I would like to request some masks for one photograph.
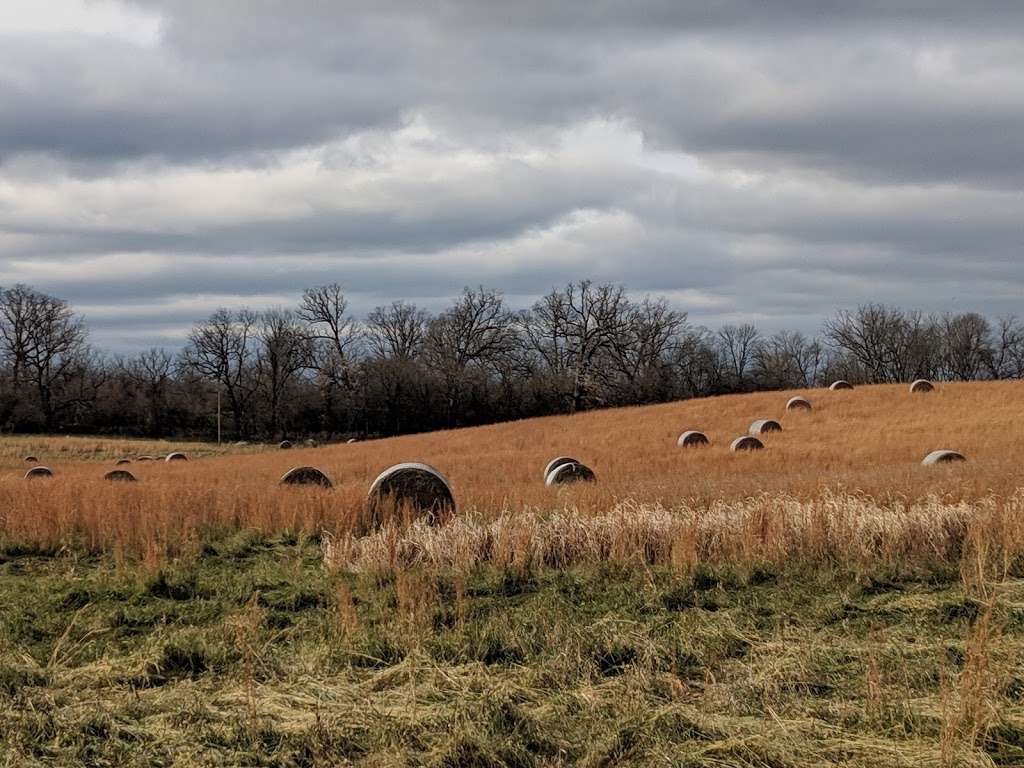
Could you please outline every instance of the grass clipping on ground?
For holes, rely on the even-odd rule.
[[[535,543],[532,558],[479,561],[466,569],[444,565],[450,554],[382,567],[369,540],[359,557],[324,571],[320,540],[241,533],[206,543],[202,553],[148,570],[144,564],[118,567],[110,556],[87,558],[4,553],[0,563],[0,764],[333,766],[337,765],[542,766],[572,765],[791,766],[821,765],[968,766],[1019,765],[1024,759],[1024,594],[1019,557],[998,580],[992,570],[1000,559],[966,548],[962,558],[921,564],[873,562],[856,573],[837,565],[738,560],[679,569],[632,556],[543,566]],[[412,530],[407,535],[444,537],[446,529]],[[580,553],[576,534],[563,539]]]

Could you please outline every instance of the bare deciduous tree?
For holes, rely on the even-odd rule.
[[[997,325],[996,337],[992,359],[992,378],[1024,378],[1024,325],[1013,315],[1000,318]]]
[[[753,324],[748,323],[740,325],[725,324],[717,333],[718,344],[723,360],[723,367],[732,388],[741,391],[745,390],[747,386],[747,376],[760,342],[759,332]]]
[[[448,424],[454,424],[467,373],[472,369],[492,369],[499,358],[513,349],[517,342],[511,314],[505,308],[501,293],[481,288],[474,289],[466,288],[449,309],[442,313],[428,325],[424,342],[424,358],[428,366],[438,374],[444,383]]]
[[[981,315],[974,313],[956,314],[947,314],[942,317],[939,326],[941,334],[941,364],[946,378],[965,380],[974,380],[990,374],[993,367],[992,329],[990,323]]]
[[[754,364],[759,381],[765,388],[780,389],[812,386],[815,382],[822,360],[822,350],[817,341],[807,339],[802,333],[781,331],[764,340],[756,350]]]
[[[568,409],[571,414],[580,409],[593,392],[593,367],[600,354],[611,350],[613,339],[626,332],[629,321],[627,313],[630,304],[622,287],[608,284],[595,286],[589,281],[582,281],[551,292],[535,304],[531,314],[522,325],[532,348],[544,361],[552,373],[566,376],[571,390],[567,393]]]
[[[287,392],[300,373],[313,365],[312,339],[290,310],[283,309],[272,309],[259,314],[255,335],[258,342],[256,366],[261,386],[265,389],[268,410],[267,425],[270,434],[276,436],[281,432],[281,411]]]
[[[679,336],[686,323],[686,315],[669,307],[664,299],[653,300],[646,297],[642,302],[630,306],[625,313],[626,323],[617,335],[613,336],[610,343],[612,367],[622,381],[623,402],[651,402],[666,398],[671,388],[672,359],[679,343]]]
[[[915,378],[932,376],[938,363],[939,336],[935,323],[919,312],[908,312],[876,304],[868,304],[860,307],[854,312],[842,311],[824,323],[825,337],[833,347],[850,355],[863,367],[869,382],[876,383],[907,381]]]
[[[45,428],[48,432],[55,428],[57,416],[66,409],[80,403],[83,393],[74,386],[73,376],[83,372],[92,358],[86,343],[87,332],[84,323],[65,301],[34,290],[26,286],[20,285],[4,291],[0,297],[0,349],[11,369],[11,387],[16,399],[20,399],[24,387],[28,385],[34,392]]]
[[[121,363],[120,368],[131,383],[138,388],[144,402],[148,421],[148,431],[153,436],[161,436],[164,431],[164,416],[174,375],[174,356],[166,350],[153,348],[127,361]]]
[[[366,325],[366,335],[371,353],[379,359],[412,359],[420,353],[424,340],[428,323],[428,315],[413,304],[397,301],[386,307],[378,307],[368,314]]]
[[[258,316],[252,311],[245,309],[234,312],[226,309],[220,309],[213,313],[207,321],[194,327],[189,336],[183,355],[184,362],[202,377],[222,387],[227,398],[234,422],[235,431],[238,436],[243,436],[248,432],[251,401],[257,390],[255,371],[256,354],[253,343]]]

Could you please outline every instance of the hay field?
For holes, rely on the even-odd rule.
[[[712,505],[760,497],[811,500],[842,494],[868,498],[884,507],[933,498],[945,503],[991,498],[1008,499],[1024,484],[1024,433],[1016,421],[1024,410],[1024,382],[945,384],[932,393],[912,396],[905,385],[862,387],[850,392],[821,390],[751,394],[597,412],[349,444],[283,451],[270,448],[217,456],[212,446],[180,446],[194,457],[188,464],[138,463],[129,467],[142,482],[131,486],[106,483],[99,478],[116,456],[153,450],[151,445],[95,444],[94,461],[64,460],[47,445],[17,444],[17,451],[37,450],[58,476],[36,484],[22,481],[23,465],[0,474],[0,534],[8,541],[54,549],[75,545],[90,551],[117,550],[133,557],[175,551],[206,536],[248,527],[264,533],[325,531],[341,537],[364,504],[367,487],[381,470],[400,461],[423,461],[436,467],[449,478],[461,511],[472,518],[491,519],[524,511],[568,510],[583,516],[604,514],[625,503],[702,510]],[[562,453],[579,458],[597,473],[597,484],[556,489],[544,487],[540,473],[549,459]],[[740,455],[730,453],[727,445],[757,418],[776,418],[784,425],[783,433],[763,435],[767,450]],[[336,488],[328,491],[277,487],[278,480],[291,466],[311,463],[331,476]],[[925,468],[919,463],[932,449],[957,449],[969,458],[965,465]],[[680,450],[674,442],[685,429],[701,429],[711,438],[712,446]],[[795,394],[807,394],[815,406],[812,413],[784,411],[786,402]]]
[[[42,465],[61,465],[80,462],[114,462],[119,459],[144,455],[163,456],[172,450],[184,450],[197,457],[206,457],[255,452],[267,448],[259,445],[237,446],[230,444],[218,445],[214,443],[194,442],[173,442],[166,440],[155,440],[128,438],[85,437],[74,436],[60,437],[40,435],[17,435],[0,438],[0,473],[25,471],[29,465],[23,460],[28,456],[35,456]]]
[[[784,413],[790,393],[766,393],[586,414],[314,449],[232,448],[168,445],[197,457],[183,464],[132,464],[140,484],[111,484],[98,479],[125,453],[157,452],[150,445],[94,442],[94,450],[61,453],[57,439],[6,445],[9,456],[30,447],[55,468],[55,479],[26,482],[13,464],[0,475],[0,766],[102,765],[135,766],[674,766],[802,768],[806,766],[1024,766],[1024,435],[1014,421],[1024,409],[1024,384],[941,385],[935,393],[911,396],[903,386],[809,392],[813,413]],[[449,475],[461,512],[442,526],[389,526],[370,536],[352,537],[349,527],[378,471],[405,460],[424,460]],[[595,469],[597,485],[545,488],[540,470],[555,454],[572,454]],[[735,456],[727,444],[757,418],[780,418],[786,431],[764,436],[766,451]],[[284,471],[303,462],[323,468],[336,483],[333,489],[277,487]],[[922,468],[920,460],[936,447],[960,450],[968,463]],[[711,448],[678,449],[675,438],[690,427],[708,433]]]

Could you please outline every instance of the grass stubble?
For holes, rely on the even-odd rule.
[[[724,446],[756,417],[778,417],[790,393],[721,398],[314,449],[218,456],[182,465],[135,464],[142,483],[126,488],[95,479],[122,447],[59,464],[53,481],[25,483],[15,471],[0,479],[0,765],[687,765],[698,766],[907,765],[1024,765],[1024,585],[1024,496],[1021,469],[1024,435],[1005,428],[1024,403],[1024,387],[1001,383],[952,386],[915,398],[894,386],[812,394],[813,414],[788,414],[762,454],[732,457]],[[379,469],[406,458],[427,460],[449,475],[462,511],[444,526],[387,527],[368,537],[353,537],[350,523]],[[576,453],[599,473],[595,486],[545,490],[536,476],[551,455]],[[314,463],[332,475],[334,491],[277,488],[275,480],[295,463]],[[939,446],[963,451],[969,464],[922,469],[919,459]],[[673,446],[677,433],[702,428],[715,442],[711,448],[682,451]]]

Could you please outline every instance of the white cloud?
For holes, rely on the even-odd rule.
[[[437,8],[400,3],[264,5],[224,2],[72,2],[50,5],[18,0],[0,5],[0,283],[28,282],[67,297],[89,315],[98,343],[121,347],[176,340],[214,307],[294,302],[303,286],[336,279],[349,287],[356,312],[402,297],[436,309],[468,283],[493,285],[521,306],[566,280],[588,278],[621,282],[635,294],[664,294],[701,323],[754,319],[769,328],[791,325],[811,331],[833,307],[878,299],[931,309],[969,307],[991,313],[1017,310],[1024,282],[1019,217],[1024,161],[1024,46],[1009,33],[1024,16],[1024,6],[978,9],[950,3],[941,12],[955,27],[892,7],[835,7],[808,17],[803,4],[732,0],[709,7],[653,2],[643,15],[604,5],[524,4],[498,16],[457,2]]]
[[[5,0],[0,5],[0,36],[37,38],[78,36],[92,38],[117,40],[143,46],[155,46],[160,40],[161,20],[160,14],[143,10],[115,0]]]

